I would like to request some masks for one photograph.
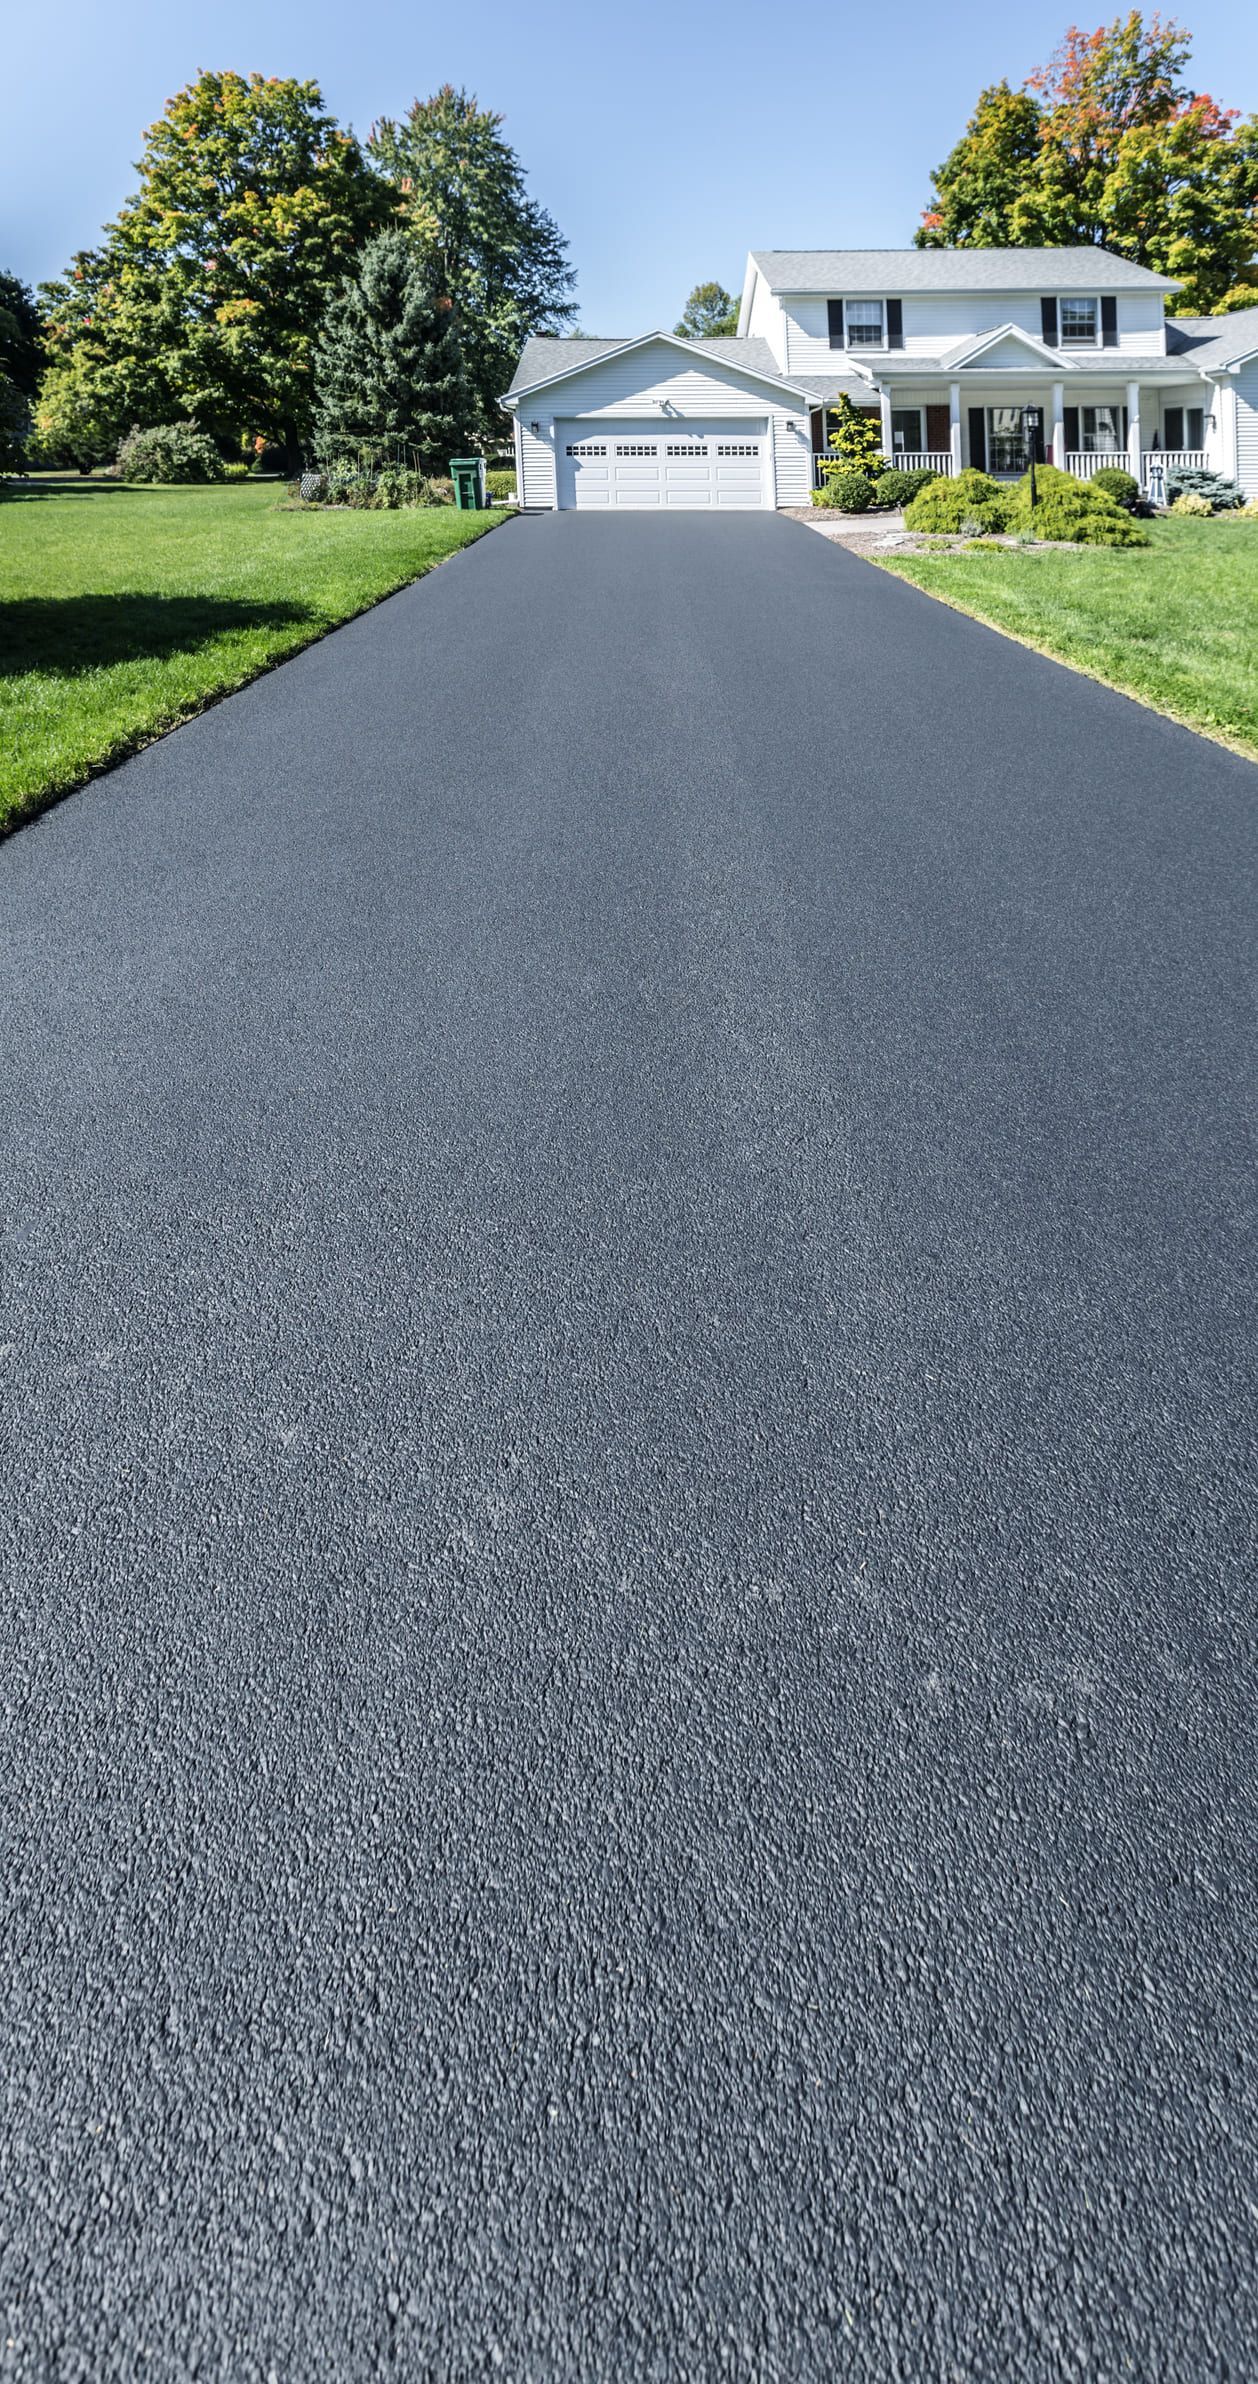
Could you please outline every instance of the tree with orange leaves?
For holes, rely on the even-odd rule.
[[[934,175],[934,193],[916,238],[920,245],[1100,245],[1184,283],[1178,304],[1187,311],[1220,311],[1252,300],[1258,232],[1258,116],[1246,119],[1186,85],[1191,36],[1174,22],[1134,11],[1088,34],[1072,27],[1053,56],[1017,93],[1005,82],[985,89],[966,132]]]

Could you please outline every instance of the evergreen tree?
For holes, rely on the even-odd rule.
[[[34,398],[45,359],[41,319],[33,294],[17,277],[0,271],[0,367],[20,396],[28,400]]]
[[[466,447],[473,408],[464,374],[458,318],[449,296],[439,287],[434,261],[401,228],[378,235],[363,251],[358,271],[330,306],[315,357],[315,447],[324,463],[367,449],[393,457],[404,444],[421,470],[446,472],[451,457]]]
[[[575,282],[565,242],[551,217],[528,195],[519,159],[501,134],[502,117],[479,108],[473,95],[446,86],[427,102],[415,102],[401,123],[385,118],[374,126],[367,146],[370,157],[392,188],[400,220],[433,261],[437,287],[454,302],[460,319],[467,383],[475,400],[477,432],[488,441],[503,437],[504,420],[499,401],[510,382],[523,342],[533,333],[562,331],[574,314],[570,293]]]

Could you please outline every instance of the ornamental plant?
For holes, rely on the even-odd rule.
[[[1150,543],[1147,534],[1115,498],[1091,481],[1084,483],[1048,464],[1036,467],[1036,505],[1031,507],[1031,480],[1029,472],[1018,481],[1008,501],[1007,527],[1045,541],[1116,546],[1144,546]]]
[[[971,468],[955,476],[936,476],[907,506],[904,517],[907,528],[928,533],[1001,532],[1008,526],[1009,500],[1004,490],[986,474]]]
[[[193,421],[155,426],[147,429],[135,426],[119,446],[115,469],[118,478],[128,481],[168,483],[209,483],[224,478],[224,464],[212,440]]]
[[[834,461],[827,460],[822,469],[827,472],[846,465],[854,465],[871,479],[889,466],[881,451],[881,427],[879,413],[857,408],[849,397],[842,395],[830,410],[834,424],[829,433],[829,445],[833,452]]]

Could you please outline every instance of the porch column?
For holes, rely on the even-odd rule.
[[[959,475],[962,469],[961,422],[961,386],[959,381],[953,381],[949,388],[951,469],[953,476]]]
[[[1051,460],[1055,467],[1064,471],[1066,467],[1066,451],[1064,417],[1064,383],[1058,382],[1051,385]]]
[[[882,452],[888,459],[892,459],[893,451],[892,446],[891,395],[889,388],[885,384],[879,386],[879,397],[881,424],[880,432]]]
[[[1143,485],[1142,451],[1140,416],[1140,393],[1138,383],[1132,382],[1127,385],[1128,436],[1128,468],[1137,481],[1138,485]]]

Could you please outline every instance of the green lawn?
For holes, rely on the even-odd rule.
[[[0,831],[278,660],[407,582],[507,517],[500,514],[466,515],[448,509],[378,512],[284,510],[281,485],[135,489],[107,481],[67,483],[11,484],[0,501]]]
[[[1056,549],[1041,551],[999,548],[882,555],[876,560],[927,591],[1258,759],[1258,522],[1217,518],[1207,521],[1161,519],[1149,525],[1153,542],[1150,550]]]

